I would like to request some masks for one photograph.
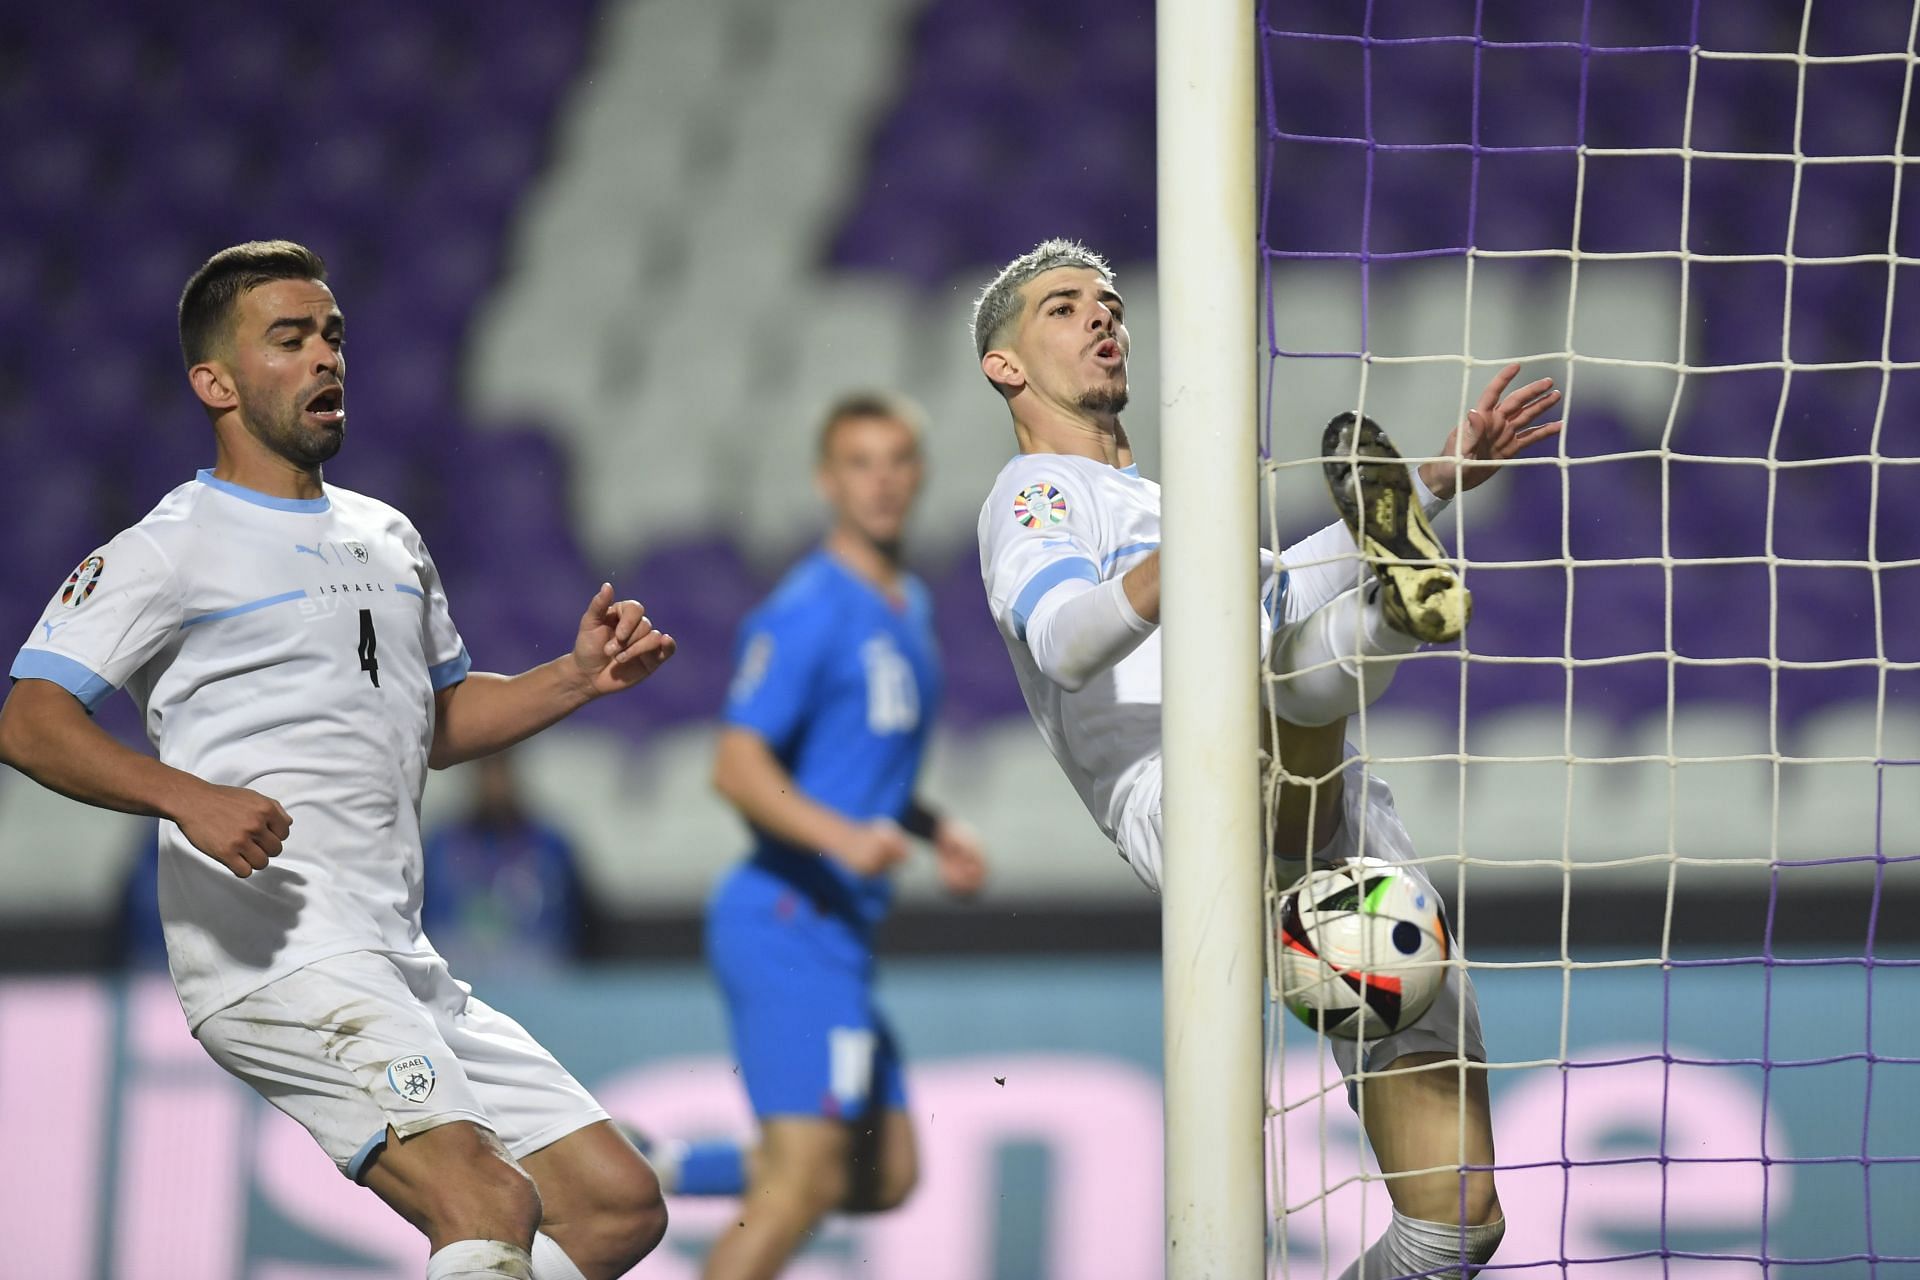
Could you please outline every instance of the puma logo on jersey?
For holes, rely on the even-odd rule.
[[[323,562],[327,562],[327,558],[318,547],[309,547],[299,544],[294,544],[296,553],[307,554],[322,559]]]
[[[50,621],[44,621],[40,624],[44,630],[43,643],[49,642],[54,631],[68,624],[65,621],[57,623]]]

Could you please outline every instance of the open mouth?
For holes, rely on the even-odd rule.
[[[1102,363],[1118,365],[1124,357],[1119,343],[1114,339],[1106,339],[1096,345],[1092,353],[1094,359]]]
[[[344,388],[337,383],[322,390],[308,401],[305,406],[305,412],[321,422],[337,424],[344,421]]]

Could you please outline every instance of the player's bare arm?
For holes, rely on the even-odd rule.
[[[1560,434],[1562,422],[1536,423],[1537,418],[1561,402],[1562,395],[1549,378],[1540,378],[1509,392],[1508,388],[1522,367],[1517,363],[1507,365],[1486,385],[1475,407],[1468,411],[1467,420],[1450,433],[1438,452],[1438,459],[1419,466],[1420,479],[1437,498],[1448,499],[1490,480],[1505,462],[1524,450]]]
[[[886,871],[908,856],[905,832],[891,821],[856,822],[805,795],[762,737],[751,729],[730,726],[722,731],[716,752],[713,787],[753,826],[786,843],[831,857],[859,875],[873,875]]]
[[[291,829],[291,818],[275,800],[247,789],[212,784],[127,747],[98,726],[71,693],[48,680],[18,680],[0,711],[0,759],[52,790],[90,805],[174,821],[194,847],[243,878],[267,867],[268,859],[279,853]]]
[[[656,629],[636,600],[615,600],[612,585],[603,583],[581,618],[573,653],[512,677],[472,672],[466,679],[439,692],[430,766],[439,769],[495,752],[544,729],[594,699],[631,688],[658,670],[677,650],[672,636]]]
[[[1143,620],[1158,624],[1160,608],[1160,586],[1159,551],[1156,547],[1123,575],[1122,582],[1130,605]]]

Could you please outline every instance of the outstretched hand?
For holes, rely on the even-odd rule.
[[[1466,421],[1452,431],[1438,452],[1439,460],[1420,464],[1420,479],[1438,498],[1449,499],[1463,491],[1473,489],[1492,477],[1509,458],[1540,442],[1560,434],[1562,422],[1535,423],[1536,419],[1561,401],[1561,392],[1553,388],[1551,378],[1540,378],[1509,393],[1507,389],[1522,367],[1516,362],[1503,368],[1488,384]]]
[[[639,602],[632,600],[615,601],[612,585],[603,582],[581,619],[572,659],[597,696],[627,689],[647,678],[676,652],[677,644],[669,634],[656,630]]]

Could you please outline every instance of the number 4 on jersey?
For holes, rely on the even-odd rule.
[[[361,669],[367,673],[373,686],[379,687],[377,652],[377,640],[371,609],[361,609],[360,614],[360,634],[358,647]]]

